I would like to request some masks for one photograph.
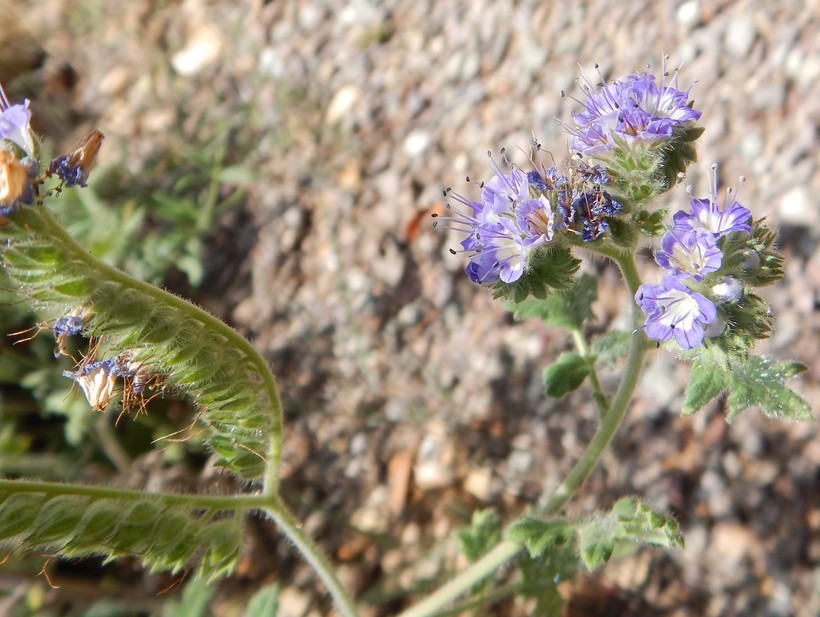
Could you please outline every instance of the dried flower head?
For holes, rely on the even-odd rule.
[[[76,372],[64,371],[63,375],[72,379],[80,386],[88,401],[95,411],[104,411],[114,396],[116,380],[120,373],[116,360],[110,359],[97,362],[83,362]]]
[[[104,137],[103,133],[95,129],[78,141],[69,153],[56,158],[51,161],[48,170],[48,175],[56,175],[64,182],[67,187],[77,186],[86,187],[88,176],[94,163]]]
[[[0,150],[0,215],[4,216],[16,212],[22,204],[33,202],[33,190],[31,185],[29,168],[23,164],[11,153],[5,150]]]

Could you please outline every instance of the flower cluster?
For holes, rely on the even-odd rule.
[[[706,335],[720,336],[726,324],[719,322],[717,305],[737,302],[743,294],[743,283],[731,275],[720,245],[727,246],[721,239],[729,234],[738,233],[747,238],[752,232],[750,211],[739,204],[729,188],[724,208],[716,204],[717,174],[713,174],[713,182],[708,199],[690,198],[690,212],[680,211],[673,216],[673,225],[662,238],[660,250],[656,251],[655,262],[668,271],[660,284],[644,284],[637,290],[636,301],[647,316],[644,328],[648,336],[659,341],[674,339],[683,349],[691,349],[701,344]],[[711,168],[716,173],[716,164]]]
[[[482,285],[509,284],[519,280],[525,273],[540,249],[557,240],[556,231],[580,237],[583,242],[591,242],[602,236],[608,227],[607,218],[615,216],[622,211],[620,203],[604,189],[610,178],[601,166],[589,166],[582,162],[568,166],[562,174],[553,166],[546,169],[540,161],[533,163],[534,169],[525,172],[511,165],[508,173],[504,173],[496,161],[490,156],[491,165],[496,173],[488,182],[482,184],[481,201],[473,201],[448,189],[444,192],[466,208],[445,219],[447,227],[467,235],[461,243],[462,251],[470,256],[466,271],[471,280]]]
[[[589,83],[584,87],[587,97],[584,103],[584,111],[573,115],[576,127],[569,127],[572,138],[571,149],[586,156],[594,156],[609,152],[619,146],[631,149],[634,144],[656,145],[670,140],[679,128],[700,118],[701,112],[692,108],[688,91],[678,90],[678,76],[676,71],[670,84],[657,86],[654,75],[646,73],[635,73],[606,85]]]
[[[447,218],[445,226],[465,234],[460,251],[468,255],[467,275],[476,283],[495,287],[498,293],[505,295],[504,285],[515,283],[524,277],[523,287],[529,289],[543,288],[527,273],[535,271],[543,272],[553,266],[539,259],[551,247],[567,249],[580,243],[607,242],[602,237],[611,228],[613,243],[630,247],[636,243],[632,229],[649,233],[647,222],[652,215],[639,209],[642,202],[668,189],[676,175],[693,157],[690,144],[700,133],[692,126],[701,114],[692,108],[687,92],[677,89],[677,73],[670,83],[658,85],[653,74],[636,73],[598,89],[590,83],[584,90],[587,95],[583,111],[574,115],[575,127],[566,127],[571,136],[574,154],[562,169],[542,164],[540,144],[534,141],[530,170],[523,170],[508,163],[506,172],[490,157],[495,174],[482,188],[481,200],[475,201],[446,189],[445,193],[461,204],[461,211]],[[635,176],[638,168],[646,180],[638,191],[628,190],[629,180]],[[680,237],[683,246],[695,247],[704,241],[698,237]],[[714,245],[705,257],[708,267],[714,267],[715,250]],[[679,268],[697,268],[699,277],[708,270],[682,262]],[[659,233],[656,222],[653,233]]]
[[[444,191],[466,207],[467,211],[459,211],[447,219],[448,227],[468,235],[461,243],[463,251],[471,255],[466,270],[468,276],[476,283],[490,285],[500,282],[512,283],[521,277],[533,253],[554,238],[554,214],[549,200],[539,191],[530,191],[530,181],[527,174],[516,168],[511,168],[509,174],[505,174],[491,155],[490,162],[496,173],[489,181],[482,185],[481,201],[471,201],[455,192]]]

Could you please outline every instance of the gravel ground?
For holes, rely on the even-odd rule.
[[[444,538],[483,505],[513,513],[559,480],[583,450],[594,428],[594,408],[582,392],[557,401],[544,398],[540,370],[569,344],[564,335],[537,324],[513,324],[498,302],[462,275],[463,262],[446,251],[457,239],[431,230],[427,216],[442,209],[441,187],[471,192],[463,177],[489,178],[485,152],[503,148],[522,164],[532,133],[561,160],[568,140],[555,120],[569,118],[579,73],[593,74],[596,61],[607,80],[652,65],[666,52],[691,90],[706,130],[687,182],[705,192],[707,164],[717,161],[724,185],[746,175],[741,202],[780,229],[788,278],[764,292],[778,319],[773,337],[762,346],[765,353],[806,363],[810,369],[792,384],[816,409],[820,390],[820,274],[817,143],[820,114],[820,2],[587,2],[325,1],[120,3],[4,0],[0,78],[15,81],[48,121],[40,130],[69,142],[93,124],[107,134],[104,157],[138,173],[147,162],[227,121],[253,145],[243,162],[260,174],[240,216],[227,217],[212,239],[208,278],[196,300],[237,326],[273,363],[287,402],[285,496],[339,562],[346,581],[360,593],[419,555],[423,543]],[[566,589],[583,615],[816,615],[820,610],[820,448],[817,425],[768,420],[752,409],[727,426],[719,402],[690,419],[677,416],[688,370],[670,352],[657,352],[651,362],[627,419],[603,464],[568,509],[579,515],[633,493],[675,513],[686,535],[685,551],[641,551]],[[259,523],[241,572],[247,584],[280,576],[289,583],[283,615],[320,614],[327,610],[317,583],[274,532]],[[595,327],[626,325],[626,298],[613,268],[595,263],[602,277]],[[687,195],[678,187],[668,197],[670,207],[684,207]],[[503,605],[494,614],[525,614],[525,608]],[[604,378],[617,385],[617,370]]]

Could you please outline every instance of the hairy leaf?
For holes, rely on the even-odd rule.
[[[581,558],[586,567],[592,570],[609,560],[619,542],[632,542],[667,548],[682,547],[684,542],[676,521],[671,516],[654,511],[635,498],[628,497],[618,500],[609,513],[596,516],[577,528]]]
[[[522,517],[514,522],[507,530],[507,537],[512,540],[524,543],[531,557],[535,558],[541,556],[543,552],[549,548],[564,546],[572,540],[574,533],[574,529],[566,519],[557,519],[545,521],[527,517]]]
[[[545,369],[544,376],[547,394],[552,397],[558,398],[579,387],[590,372],[590,367],[588,361],[578,354],[567,352],[560,355],[556,362]]]
[[[727,400],[727,420],[731,421],[746,408],[757,405],[769,417],[786,417],[798,420],[808,421],[813,417],[809,405],[804,399],[783,384],[787,379],[806,370],[806,366],[797,362],[775,362],[765,357],[751,356],[746,361],[733,363],[730,388],[731,392]]]
[[[554,292],[544,299],[530,298],[519,303],[507,303],[507,309],[513,311],[515,319],[523,319],[533,317],[537,317],[541,319],[548,325],[574,330],[582,330],[584,322],[592,317],[591,305],[597,298],[597,277],[587,274],[582,274],[570,289],[559,292]]]
[[[499,542],[501,535],[502,521],[494,509],[483,509],[473,513],[470,527],[457,531],[457,537],[461,551],[472,562],[476,561]]]

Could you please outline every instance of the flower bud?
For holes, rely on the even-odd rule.
[[[743,292],[743,287],[740,281],[731,277],[724,277],[721,282],[715,285],[711,288],[711,292],[719,303],[725,303],[736,302],[741,296]]]

